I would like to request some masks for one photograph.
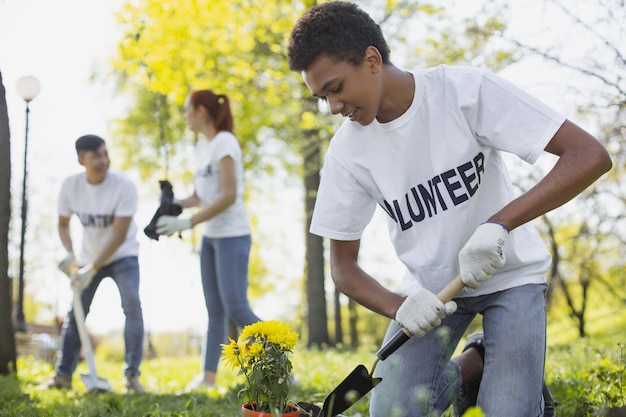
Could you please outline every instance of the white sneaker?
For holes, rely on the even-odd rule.
[[[217,386],[213,383],[209,383],[205,380],[204,380],[203,376],[198,376],[191,381],[186,387],[183,391],[185,393],[189,393],[195,391],[203,390],[204,391],[208,391],[213,389]]]

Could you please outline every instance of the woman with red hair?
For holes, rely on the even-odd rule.
[[[202,222],[203,234],[200,254],[202,283],[208,316],[208,326],[203,351],[203,373],[189,384],[187,391],[199,388],[214,388],[217,368],[221,352],[221,344],[227,343],[227,324],[229,320],[242,327],[260,320],[251,309],[247,300],[249,251],[251,246],[251,230],[247,212],[244,203],[244,187],[242,150],[233,131],[234,124],[228,96],[208,90],[199,90],[191,93],[185,103],[185,119],[190,129],[201,136],[196,146],[195,157],[194,191],[192,195],[176,202],[183,208],[200,207],[198,211],[190,217],[161,216],[157,224],[157,233],[170,235],[195,226]]]

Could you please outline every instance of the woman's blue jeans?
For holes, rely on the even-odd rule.
[[[100,282],[107,277],[111,277],[117,286],[120,294],[122,307],[125,317],[124,335],[125,347],[126,375],[140,375],[139,369],[143,354],[144,327],[142,309],[139,294],[139,283],[140,279],[138,258],[134,256],[119,259],[105,266],[98,271],[90,284],[82,293],[81,297],[85,315],[87,316],[93,299]],[[65,319],[62,330],[61,354],[56,365],[57,374],[70,378],[75,370],[78,363],[81,344],[72,307]]]
[[[208,326],[204,348],[204,360],[203,367],[204,371],[216,372],[221,354],[221,344],[227,343],[227,325],[229,319],[239,326],[243,326],[254,323],[260,320],[250,308],[247,297],[248,283],[248,270],[249,254],[251,246],[251,235],[234,237],[220,238],[203,237],[200,256],[201,266],[201,275],[205,301],[208,315]]]
[[[477,401],[478,405],[488,417],[531,417],[543,415],[542,387],[545,357],[546,329],[545,285],[534,284],[517,287],[489,295],[455,299],[458,306],[457,311],[444,319],[439,327],[423,337],[413,337],[385,360],[377,364],[376,375],[384,380],[371,392],[370,417],[407,416],[439,416],[452,404],[461,383],[460,370],[450,359],[467,328],[477,314],[483,315],[483,329],[485,336],[485,363]],[[387,341],[398,329],[397,322],[392,322],[385,337]]]

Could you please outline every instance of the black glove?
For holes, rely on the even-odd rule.
[[[167,180],[160,180],[161,195],[160,204],[148,225],[144,229],[145,235],[150,238],[159,241],[159,235],[156,230],[157,221],[162,215],[178,216],[182,211],[182,207],[178,204],[174,203],[174,196],[172,184]]]

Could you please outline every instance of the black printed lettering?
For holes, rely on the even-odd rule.
[[[403,231],[408,229],[412,227],[413,223],[409,221],[410,222],[405,222],[400,209],[399,204],[397,200],[394,200],[394,206],[397,216],[398,221]]]
[[[422,184],[417,184],[410,188],[409,192],[404,195],[403,204],[397,199],[390,202],[385,200],[381,206],[385,211],[400,227],[402,231],[408,230],[414,225],[447,210],[450,203],[456,206],[468,201],[478,190],[485,170],[483,153],[478,153],[472,160],[462,164],[455,168],[447,170]],[[444,187],[446,191],[442,193]]]
[[[397,221],[397,219],[394,213],[393,209],[387,201],[383,201],[383,204],[385,205],[381,205],[381,207],[396,223]]]
[[[481,152],[476,155],[477,156],[473,159],[478,183],[477,186],[481,183],[481,176],[484,172],[484,156],[482,152]]]
[[[407,199],[407,205],[411,219],[416,222],[422,221],[425,217],[425,213],[424,208],[422,204],[416,189],[412,187],[411,192],[413,196],[414,201],[418,209],[417,215],[413,210],[412,205],[408,201],[408,196]]]
[[[471,162],[467,162],[457,168],[460,176],[465,186],[468,191],[470,197],[474,195],[478,188],[478,183],[473,187],[472,182],[477,179],[477,175],[473,172],[468,175],[467,173],[474,168]]]
[[[457,176],[455,170],[450,170],[445,172],[441,176],[445,186],[451,199],[455,206],[460,204],[465,201],[469,198],[465,193],[457,195],[456,196],[455,191],[463,187],[459,181],[449,181]]]
[[[114,216],[115,215],[92,214],[87,213],[77,214],[77,215],[83,227],[96,228],[105,228],[109,227],[113,224]]]
[[[444,211],[447,210],[447,206],[445,202],[439,189],[438,184],[442,182],[441,176],[436,176],[429,181],[429,184],[431,184],[431,189],[435,188],[434,189],[438,200],[441,206]]]
[[[428,216],[432,218],[433,210],[435,214],[437,213],[434,195],[429,192],[422,184],[418,184],[418,189],[428,212]],[[432,192],[432,184],[429,180],[430,191]],[[431,209],[432,206],[432,211]]]

